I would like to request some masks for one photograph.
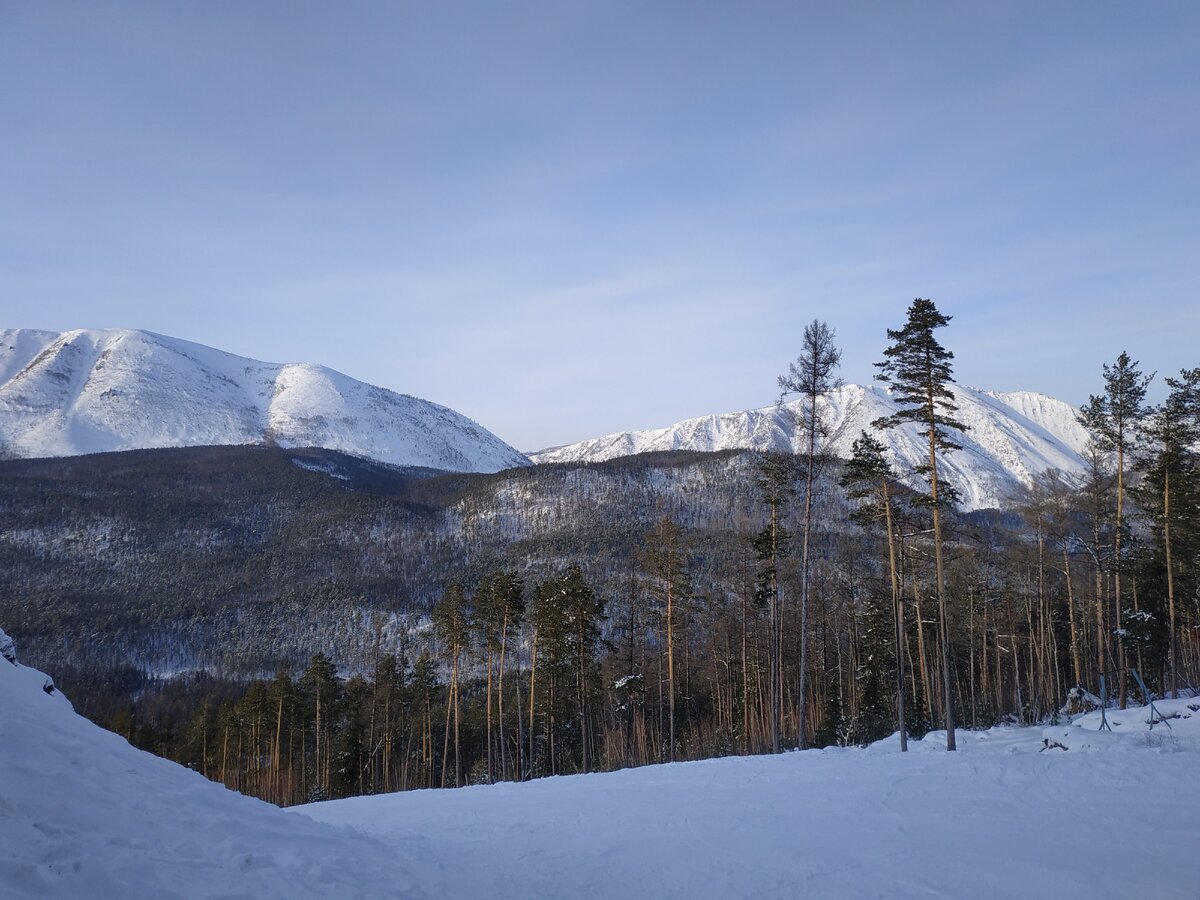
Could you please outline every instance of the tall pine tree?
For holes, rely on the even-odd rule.
[[[897,412],[872,423],[875,428],[894,428],[911,422],[920,426],[928,446],[928,462],[916,470],[928,480],[932,510],[936,576],[935,585],[939,614],[941,662],[944,692],[944,713],[948,751],[956,750],[953,682],[950,666],[949,643],[942,542],[940,508],[946,497],[939,494],[937,453],[962,448],[949,437],[949,431],[965,431],[967,427],[952,417],[957,410],[949,384],[953,382],[951,362],[953,354],[940,345],[934,334],[935,330],[946,326],[952,318],[939,313],[932,300],[917,298],[910,305],[906,325],[899,330],[887,329],[887,337],[893,342],[884,352],[885,360],[876,364],[880,371],[878,379],[892,386],[892,400],[900,407]]]
[[[800,422],[804,430],[805,450],[805,486],[801,549],[801,580],[799,654],[799,681],[797,699],[797,746],[802,750],[805,745],[805,725],[807,717],[808,613],[811,578],[810,565],[810,545],[813,511],[812,495],[817,471],[819,441],[828,435],[828,428],[822,417],[818,402],[823,395],[839,385],[834,373],[840,362],[841,352],[834,343],[835,332],[827,323],[814,319],[804,330],[800,353],[796,361],[790,365],[788,373],[778,379],[782,398],[794,393],[800,397]]]
[[[1127,533],[1124,512],[1126,463],[1147,413],[1145,402],[1146,389],[1154,375],[1143,376],[1136,361],[1123,351],[1114,365],[1103,364],[1104,392],[1100,395],[1091,395],[1087,404],[1081,408],[1077,418],[1101,450],[1115,454],[1117,482],[1116,493],[1116,516],[1114,534],[1114,587],[1118,634],[1122,632],[1123,610],[1122,579],[1124,538]],[[1117,642],[1120,674],[1120,707],[1125,709],[1128,693],[1127,667],[1124,641]]]
[[[1145,477],[1143,503],[1161,524],[1161,536],[1168,605],[1168,666],[1173,698],[1178,696],[1179,653],[1177,627],[1176,580],[1172,535],[1190,527],[1198,511],[1187,501],[1195,496],[1200,469],[1196,446],[1200,439],[1200,368],[1181,371],[1179,379],[1167,377],[1166,382],[1171,391],[1165,402],[1154,410],[1147,421],[1144,432],[1150,443],[1149,453],[1139,467]],[[1184,504],[1178,501],[1182,493]]]

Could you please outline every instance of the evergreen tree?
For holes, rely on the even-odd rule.
[[[447,776],[445,764],[448,753],[451,717],[453,720],[455,775],[455,786],[463,785],[463,772],[461,750],[461,736],[460,667],[463,654],[468,650],[471,636],[472,624],[465,594],[460,583],[452,581],[447,587],[441,599],[433,608],[431,616],[434,634],[447,655],[451,668],[450,693],[447,704],[443,756],[442,787],[446,784]]]
[[[542,583],[534,594],[533,618],[537,637],[536,646],[537,688],[541,690],[541,704],[547,723],[551,775],[560,771],[560,755],[578,750],[582,772],[592,768],[591,712],[599,686],[599,653],[604,605],[587,582],[579,566],[574,565],[562,576]]]
[[[495,755],[496,742],[493,737],[493,694],[497,697],[499,729],[499,766],[502,778],[506,769],[506,746],[504,735],[503,688],[507,649],[510,640],[519,627],[524,608],[524,583],[514,570],[494,572],[484,579],[475,594],[475,624],[480,636],[480,645],[485,649],[486,673],[485,714],[487,777],[489,783],[495,782],[497,766]],[[498,664],[499,692],[494,692],[494,672]]]
[[[1140,461],[1139,467],[1146,479],[1141,504],[1154,513],[1154,517],[1161,525],[1161,541],[1168,607],[1168,660],[1172,697],[1177,697],[1179,660],[1174,542],[1194,534],[1196,518],[1200,511],[1195,503],[1200,487],[1197,483],[1200,469],[1196,447],[1200,440],[1200,368],[1181,371],[1179,379],[1167,377],[1166,382],[1171,391],[1166,401],[1151,413],[1144,430],[1151,445],[1149,454]]]
[[[811,576],[810,567],[810,549],[813,514],[812,496],[817,472],[818,442],[829,434],[818,405],[820,398],[840,383],[833,375],[840,362],[841,353],[834,343],[835,331],[826,323],[815,319],[804,329],[801,351],[796,361],[790,365],[789,372],[778,379],[782,398],[795,393],[801,398],[801,418],[805,439],[805,485],[801,548],[800,642],[797,729],[797,746],[802,750],[805,745],[805,724],[807,717],[808,613]]]
[[[309,785],[308,798],[312,800],[325,799],[331,795],[333,737],[340,726],[344,708],[344,686],[330,658],[322,652],[313,656],[309,666],[301,678],[301,683],[308,702],[308,707],[313,713],[312,723],[314,738],[314,758]]]
[[[822,720],[816,730],[813,743],[815,747],[841,746],[845,744],[848,735],[841,684],[835,673],[825,673],[828,684],[826,693],[827,699]]]
[[[870,597],[864,604],[862,627],[858,651],[859,660],[855,673],[857,704],[849,732],[852,742],[864,746],[889,735],[893,721],[888,686],[888,674],[896,665],[893,644],[889,634],[893,629],[892,617],[887,610],[887,605],[877,597]]]
[[[901,599],[896,554],[892,499],[897,482],[895,472],[884,456],[885,446],[864,431],[852,444],[852,453],[844,468],[840,484],[846,489],[848,498],[859,501],[859,505],[852,515],[853,520],[864,527],[882,522],[886,534],[895,648],[901,647],[904,630],[903,604]],[[896,713],[902,753],[907,751],[907,737],[905,721],[905,684],[902,656],[898,651],[895,655]]]
[[[435,788],[435,774],[440,763],[444,767],[444,761],[439,761],[433,735],[434,703],[438,691],[437,666],[428,649],[423,649],[414,665],[409,687],[410,709],[417,721],[419,749],[419,774],[418,786]]]
[[[371,702],[373,686],[360,675],[355,675],[345,684],[345,702],[346,714],[342,725],[335,735],[333,751],[333,775],[332,780],[335,796],[341,797],[356,796],[367,793],[364,779],[371,750],[369,743],[369,729]]]
[[[682,531],[675,522],[665,516],[647,536],[643,560],[651,579],[650,585],[655,601],[653,608],[658,615],[665,646],[667,669],[668,750],[667,761],[674,762],[676,751],[676,699],[677,695],[675,642],[682,609],[692,594],[685,550],[682,544]]]
[[[1123,351],[1114,365],[1103,364],[1104,394],[1090,396],[1087,404],[1080,409],[1078,419],[1100,449],[1116,455],[1116,515],[1114,533],[1114,583],[1118,635],[1122,634],[1123,608],[1122,580],[1123,558],[1123,539],[1127,533],[1124,513],[1126,461],[1131,452],[1146,414],[1145,392],[1154,375],[1143,376],[1136,361]],[[1127,697],[1126,654],[1124,642],[1118,640],[1118,665],[1120,669],[1120,707],[1125,709]]]
[[[783,523],[786,504],[794,494],[793,481],[793,461],[790,457],[769,453],[761,455],[757,482],[768,511],[768,519],[764,529],[754,537],[752,544],[758,566],[755,594],[756,603],[769,609],[769,653],[770,676],[769,689],[771,741],[773,754],[781,752],[783,603],[780,580],[780,563],[790,544],[790,535]]]
[[[935,585],[939,615],[941,662],[944,690],[944,713],[948,751],[956,750],[953,681],[951,673],[940,510],[947,498],[943,489],[940,495],[936,454],[962,448],[949,437],[949,431],[966,431],[966,426],[951,417],[957,408],[948,385],[952,382],[951,352],[942,347],[933,332],[947,325],[952,317],[942,315],[931,300],[917,298],[910,305],[906,325],[899,330],[887,329],[887,336],[893,342],[884,352],[885,360],[876,364],[880,371],[878,379],[892,386],[892,399],[901,407],[895,414],[874,421],[873,428],[893,428],[909,423],[921,425],[928,447],[928,463],[916,469],[928,480],[932,511],[936,574]]]

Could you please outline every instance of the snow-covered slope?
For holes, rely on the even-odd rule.
[[[60,692],[46,693],[47,675],[0,658],[0,897],[13,900],[72,898],[94,900],[235,898],[368,898],[425,896],[390,849],[365,836],[316,822],[233,792],[185,768],[131,747],[124,739],[79,717]]]
[[[264,363],[185,341],[137,330],[72,331],[60,334],[42,331],[0,330],[0,456],[62,456],[127,449],[274,442],[282,446],[318,446],[394,464],[457,471],[493,471],[529,463],[525,457],[474,422],[446,407],[361,382],[317,365]]]
[[[946,454],[940,459],[939,470],[960,492],[966,509],[996,507],[1020,485],[1028,485],[1034,475],[1053,467],[1073,476],[1085,470],[1082,454],[1088,437],[1075,418],[1075,407],[1044,395],[1027,392],[992,393],[954,385],[960,420],[970,429],[961,437],[962,450]],[[690,419],[662,429],[615,434],[529,455],[537,463],[596,461],[643,452],[684,449],[706,451],[740,448],[792,452],[804,449],[803,431],[799,424],[800,401],[792,401],[784,405]],[[872,420],[895,413],[897,407],[884,387],[847,385],[822,396],[821,404],[826,422],[832,426],[827,449],[844,458],[863,429],[885,441],[891,461],[903,472],[925,461],[928,449],[915,425],[880,433],[871,428]]]
[[[721,759],[512,784],[367,797],[283,810],[233,793],[182,767],[146,754],[76,715],[59,692],[45,693],[46,675],[0,658],[0,897],[16,900],[182,898],[604,897],[759,898],[821,897],[1156,898],[1194,898],[1200,879],[1200,779],[1200,706],[1193,700],[1159,701],[1160,711],[1181,717],[1150,729],[1145,708],[1109,713],[1114,732],[1100,732],[1096,713],[1054,728],[1005,728],[959,733],[959,753],[944,753],[944,733],[932,733],[901,756],[894,737],[870,747]],[[1043,749],[1046,737],[1069,749]]]

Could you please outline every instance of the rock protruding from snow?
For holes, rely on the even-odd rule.
[[[150,332],[127,330],[53,332],[0,330],[0,457],[68,456],[96,452],[167,447],[273,443],[286,447],[322,447],[392,464],[443,470],[489,472],[530,464],[527,458],[470,419],[446,407],[370,385],[317,365],[266,363]]]
[[[957,417],[969,430],[956,438],[963,449],[942,455],[938,472],[960,491],[965,509],[997,507],[1022,486],[1029,486],[1034,475],[1055,468],[1070,476],[1079,476],[1087,469],[1082,454],[1089,438],[1075,418],[1075,408],[1064,402],[1033,392],[988,392],[953,385],[958,409]],[[798,400],[781,405],[690,419],[662,429],[614,434],[529,455],[537,463],[599,461],[643,452],[675,450],[712,451],[734,449],[799,453],[805,447]],[[889,458],[901,472],[909,472],[926,460],[928,448],[918,426],[910,425],[880,433],[870,423],[899,409],[886,389],[876,386],[847,385],[822,396],[820,404],[826,420],[832,427],[827,449],[844,458],[849,456],[853,442],[864,429],[885,442]]]

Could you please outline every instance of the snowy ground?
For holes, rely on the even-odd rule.
[[[191,898],[359,898],[428,896],[391,848],[234,793],[182,767],[132,748],[125,740],[79,717],[60,693],[44,693],[45,675],[0,658],[0,899],[53,898],[120,900]]]
[[[356,827],[404,855],[424,886],[439,896],[566,897],[753,897],[1200,898],[1200,714],[1148,731],[1143,709],[1114,714],[1119,733],[1096,735],[1092,718],[1044,733],[1073,749],[1042,751],[1043,729],[1007,728],[960,734],[958,754],[944,753],[944,733],[931,734],[903,757],[891,742],[860,750],[826,750],[767,757],[723,759],[510,785],[354,799],[303,807],[301,811],[322,821]],[[1184,703],[1163,702],[1159,708],[1191,714]]]
[[[1158,708],[1185,716],[1149,730],[1144,709],[1110,713],[1115,732],[1097,732],[1098,715],[1055,728],[1005,728],[960,735],[960,753],[945,754],[935,733],[903,757],[891,741],[863,750],[834,750],[718,760],[451,791],[427,791],[332,802],[284,811],[234,794],[179,767],[143,753],[76,716],[61,695],[43,693],[44,675],[0,659],[0,898],[599,897],[903,897],[1198,898],[1200,892],[1200,712],[1187,708],[1196,701],[1162,701]],[[1071,748],[1040,751],[1047,736]]]

